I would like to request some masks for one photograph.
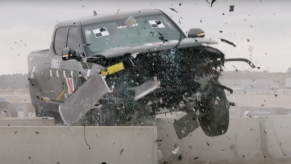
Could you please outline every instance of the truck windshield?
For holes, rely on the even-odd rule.
[[[88,47],[89,55],[97,52],[119,47],[131,47],[145,45],[160,43],[169,40],[177,40],[185,38],[182,33],[180,37],[180,31],[172,21],[163,14],[156,15],[150,15],[139,17],[134,17],[135,21],[130,28],[124,24],[126,19],[121,19],[112,21],[93,24],[83,26],[83,31],[87,44],[91,44]]]

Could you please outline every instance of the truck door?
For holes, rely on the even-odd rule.
[[[63,79],[63,75],[64,65],[61,57],[62,53],[62,50],[66,47],[67,43],[68,29],[68,27],[63,27],[57,29],[55,34],[53,47],[51,53],[51,60],[49,72],[50,77],[49,84],[51,88],[50,95],[49,93],[49,98],[52,100],[57,100],[58,97],[64,89],[65,87],[63,83],[62,84]]]
[[[61,77],[63,86],[62,90],[66,90],[65,95],[59,100],[61,101],[65,101],[66,98],[71,95],[75,91],[78,84],[80,80],[78,74],[78,64],[80,64],[81,63],[76,60],[72,59],[72,60],[63,61],[61,62],[62,72],[63,77],[62,78]],[[68,47],[76,51],[77,52],[80,46],[80,41],[81,36],[79,36],[78,29],[77,27],[69,27],[68,32],[67,43],[66,47]]]

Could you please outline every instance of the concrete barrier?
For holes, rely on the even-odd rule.
[[[163,141],[159,143],[158,149],[162,152],[163,158],[158,162],[161,164],[165,162],[179,164],[186,164],[190,163],[201,164],[209,163],[214,164],[239,164],[254,163],[258,164],[273,163],[291,163],[291,116],[276,116],[272,117],[260,118],[246,117],[242,118],[238,117],[231,117],[229,128],[226,134],[218,137],[207,137],[200,127],[181,140],[175,135],[175,131],[173,126],[174,120],[172,119],[157,119],[158,131],[158,139]],[[174,155],[172,151],[178,148],[179,151]]]
[[[237,106],[232,106],[230,109],[230,115],[233,116],[268,116],[285,115],[291,115],[291,109],[280,108],[276,107],[270,108],[272,107],[264,108],[255,107]]]
[[[0,126],[55,126],[55,122],[53,118],[45,117],[38,117],[28,118],[10,117],[0,117]],[[1,137],[0,140],[1,142]]]
[[[25,163],[42,164],[157,164],[157,140],[157,130],[155,126],[147,127],[74,127],[72,132],[66,127],[57,127],[48,126],[44,127],[0,127],[0,163],[11,164],[21,164]]]

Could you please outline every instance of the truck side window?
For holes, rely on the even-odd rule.
[[[77,28],[71,28],[70,27],[68,36],[67,47],[68,47],[76,51],[77,51],[77,50],[79,47],[80,41],[79,43],[79,38],[77,30]]]
[[[62,54],[62,50],[66,47],[66,43],[68,31],[67,28],[61,28],[57,30],[56,33],[55,39],[54,41],[54,45],[55,51],[57,55],[61,55]]]

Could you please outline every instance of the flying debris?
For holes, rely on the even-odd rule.
[[[227,40],[220,38],[222,42],[224,42],[234,46],[235,47],[237,46],[233,43]]]
[[[216,0],[212,0],[211,4],[211,8],[213,4]]]
[[[219,31],[221,33],[224,31]]]
[[[170,8],[171,10],[177,13],[179,12],[174,9],[174,8]]]
[[[182,154],[178,156],[178,160],[182,160],[183,156]]]
[[[94,9],[93,14],[95,16],[97,16],[97,13]]]
[[[237,73],[238,71],[238,70],[233,64],[233,66],[236,70]]]
[[[181,3],[178,5],[181,6]]]
[[[225,62],[234,61],[240,61],[248,63],[252,68],[253,68],[257,67],[249,60],[244,58],[228,58],[230,59],[225,59]]]
[[[248,40],[247,38],[247,42],[250,42],[249,38]]]
[[[229,11],[229,12],[233,12],[234,10],[234,5],[231,5]]]
[[[119,9],[118,9],[116,14],[115,19],[117,19],[119,11]],[[140,12],[140,11],[139,10],[139,12]]]

